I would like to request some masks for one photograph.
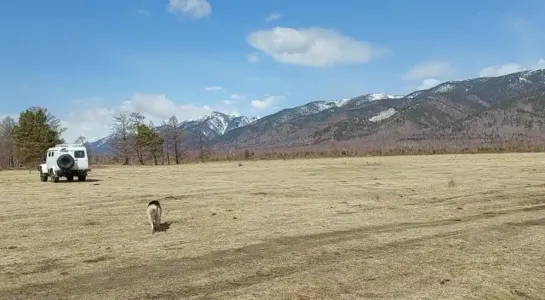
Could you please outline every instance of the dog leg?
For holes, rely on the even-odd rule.
[[[162,209],[160,208],[158,208],[156,214],[156,227],[159,231],[161,228],[161,219]]]
[[[151,228],[151,233],[154,234],[155,232],[154,220],[153,219],[151,215],[148,215],[148,220],[150,224]]]

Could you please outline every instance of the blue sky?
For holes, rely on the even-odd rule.
[[[79,135],[95,138],[107,134],[113,115],[121,111],[140,111],[156,123],[175,113],[180,119],[197,118],[212,110],[252,116],[260,116],[315,100],[334,100],[375,92],[406,94],[416,89],[430,87],[443,81],[481,76],[494,76],[529,68],[545,68],[545,35],[540,28],[545,28],[545,2],[538,0],[506,1],[367,0],[323,1],[179,0],[0,0],[0,87],[3,92],[0,109],[0,116],[11,115],[17,117],[19,112],[32,105],[45,106],[69,126],[66,136],[69,141]]]

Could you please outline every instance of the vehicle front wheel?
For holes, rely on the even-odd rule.
[[[83,176],[78,176],[78,181],[81,181],[79,182],[84,181],[86,180],[86,176],[82,175]]]
[[[67,176],[67,181],[73,181],[74,180],[74,176]]]
[[[48,175],[43,173],[40,173],[40,179],[42,182],[46,182],[48,179]]]

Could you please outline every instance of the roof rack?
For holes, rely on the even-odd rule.
[[[63,148],[68,147],[84,147],[84,145],[80,143],[75,143],[77,144],[58,144],[54,146],[56,147],[60,147],[58,148],[65,147]]]

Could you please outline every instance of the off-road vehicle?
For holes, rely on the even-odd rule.
[[[77,176],[79,181],[85,181],[87,176],[90,171],[87,150],[83,144],[59,144],[54,147],[48,149],[40,165],[40,177],[41,181],[46,182],[50,178],[52,182],[58,182],[61,177],[65,177],[69,181],[73,181],[74,177]]]

